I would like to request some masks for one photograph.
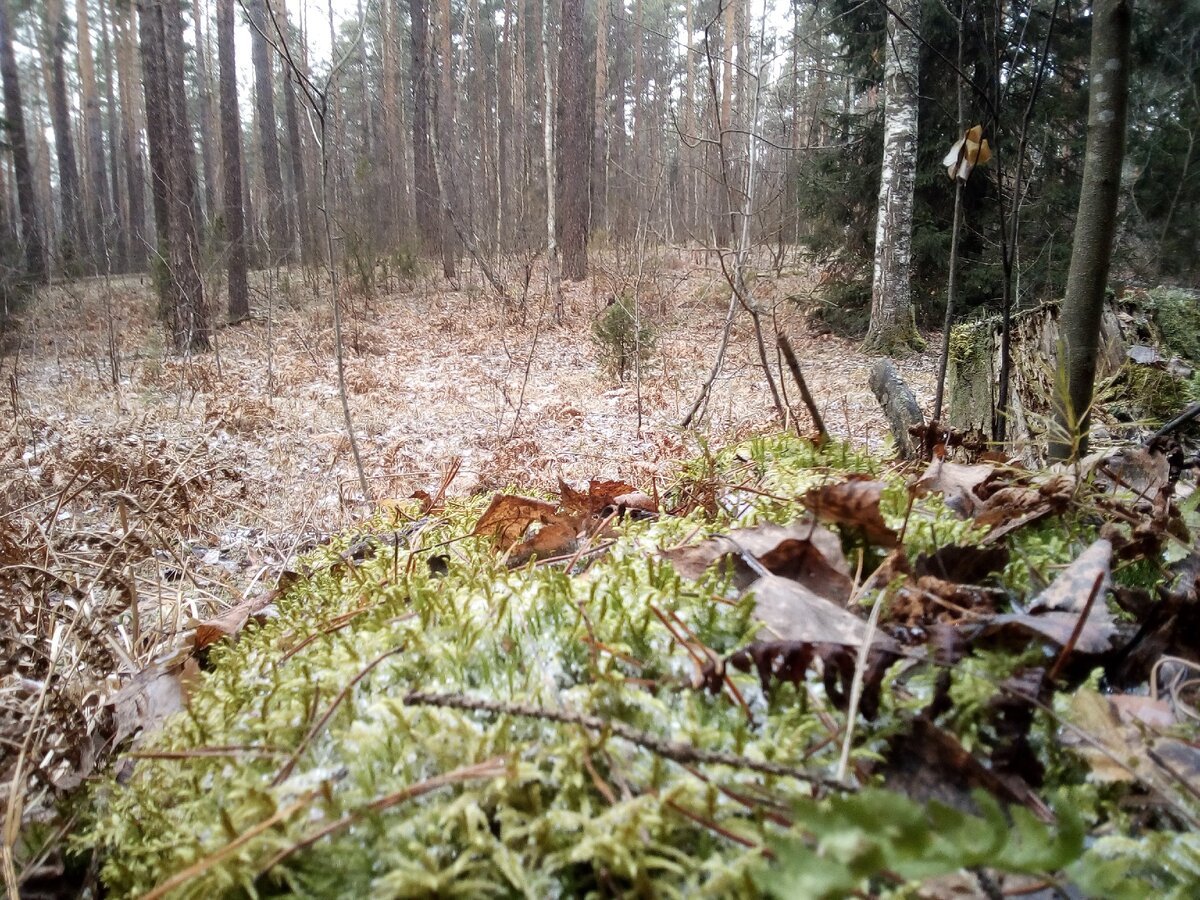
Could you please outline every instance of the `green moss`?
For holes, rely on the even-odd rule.
[[[1183,379],[1164,369],[1130,363],[1126,363],[1119,374],[1118,382],[1124,386],[1119,403],[1133,418],[1161,423],[1169,420],[1184,410],[1197,396],[1196,385],[1191,381]]]
[[[896,529],[907,523],[906,548],[911,554],[978,540],[980,531],[952,515],[938,496],[911,500],[904,477],[845,443],[821,446],[779,434],[703,456],[680,478],[726,485],[719,512],[623,524],[608,552],[567,572],[553,566],[506,568],[485,540],[468,536],[487,498],[454,501],[440,518],[406,530],[380,520],[376,555],[351,568],[341,557],[348,535],[309,555],[314,572],[277,601],[278,615],[210,652],[210,669],[190,694],[189,706],[139,749],[173,754],[174,758],[141,758],[127,775],[92,788],[88,828],[78,845],[101,848],[105,888],[112,897],[139,896],[187,867],[206,861],[174,897],[206,897],[285,894],[313,897],[412,896],[755,896],[762,848],[789,831],[733,796],[767,796],[785,807],[812,795],[806,782],[711,766],[701,776],[611,734],[531,717],[405,704],[404,695],[415,690],[598,716],[670,740],[828,773],[839,755],[818,679],[764,694],[756,673],[727,672],[754,718],[730,694],[695,690],[696,663],[659,617],[675,620],[718,655],[746,646],[756,633],[751,601],[734,602],[728,573],[712,569],[696,583],[684,582],[658,550],[749,523],[796,518],[796,495],[854,472],[884,481],[881,514]],[[1017,582],[1021,565],[1045,582],[1088,541],[1086,531],[1064,540],[1061,522],[1016,532],[1009,586],[1032,590],[1041,584]],[[886,737],[905,727],[916,676],[901,689],[886,684],[881,718],[857,725],[855,759],[876,758]],[[986,690],[966,680],[1016,663],[983,659],[955,676],[964,730],[982,738]],[[495,773],[442,786],[378,809],[379,801],[468,766],[499,758],[503,764]],[[428,564],[434,554],[450,556],[443,575]],[[756,493],[727,490],[742,482],[756,484]]]
[[[1154,321],[1161,335],[1163,345],[1172,352],[1200,366],[1200,297],[1193,293],[1177,289],[1159,288],[1149,292]]]
[[[965,366],[975,362],[985,361],[984,356],[990,353],[990,322],[963,322],[952,327],[949,344],[949,357],[959,365]]]

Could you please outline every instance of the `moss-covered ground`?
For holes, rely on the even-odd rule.
[[[570,560],[509,567],[488,540],[470,533],[488,498],[459,499],[430,514],[402,507],[374,520],[365,560],[343,554],[364,535],[347,535],[307,557],[308,573],[278,598],[273,616],[209,650],[206,670],[190,691],[188,706],[89,794],[77,849],[101,854],[103,882],[111,895],[373,897],[461,896],[602,897],[845,896],[848,890],[914,896],[906,886],[962,865],[999,865],[1058,883],[1093,884],[1118,896],[1146,888],[1183,897],[1200,875],[1197,841],[1169,832],[1137,835],[1117,805],[1120,791],[1089,782],[1086,767],[1057,744],[1061,725],[1051,711],[1039,712],[1030,735],[1047,770],[1047,802],[1071,813],[1054,826],[1013,819],[984,803],[982,817],[925,807],[893,794],[846,795],[817,789],[835,776],[846,721],[815,677],[764,691],[756,673],[727,670],[731,689],[716,693],[697,688],[702,661],[746,647],[756,635],[753,597],[738,597],[729,570],[715,567],[697,581],[683,580],[661,552],[734,527],[795,520],[803,491],[851,473],[871,473],[887,483],[879,511],[903,535],[908,557],[980,541],[985,531],[951,513],[938,494],[911,500],[904,476],[837,443],[821,451],[793,438],[775,436],[699,461],[680,473],[679,491],[713,501],[686,514],[625,521]],[[884,685],[880,715],[855,726],[850,772],[868,773],[928,699],[939,670],[912,660],[894,666]],[[1012,561],[992,587],[1014,600],[1043,585],[1091,541],[1096,523],[1053,523],[1014,533]],[[968,749],[989,737],[985,708],[1001,679],[1046,650],[1032,645],[1017,653],[975,652],[954,669],[954,714],[945,720]],[[812,773],[811,780],[709,761],[685,762],[628,737],[629,729],[664,742]],[[846,533],[847,558],[863,577],[882,561],[885,553]],[[498,704],[500,709],[465,709],[462,700]]]

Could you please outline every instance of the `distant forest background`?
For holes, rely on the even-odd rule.
[[[851,332],[866,325],[883,134],[881,92],[887,3],[880,0],[731,0],[363,0],[305,4],[294,0],[0,0],[0,48],[6,132],[0,171],[0,251],[7,304],[15,304],[23,286],[46,279],[162,270],[180,246],[191,247],[198,271],[224,272],[233,247],[244,246],[250,267],[322,263],[332,248],[340,267],[413,266],[418,256],[436,258],[448,278],[462,265],[545,248],[549,197],[566,278],[585,275],[588,251],[621,251],[645,242],[726,248],[739,236],[738,197],[750,195],[747,236],[781,266],[800,246],[815,252],[824,267],[827,318]],[[941,316],[955,192],[940,160],[959,134],[956,68],[963,76],[966,125],[981,123],[997,157],[965,186],[960,295],[966,309],[998,303],[1003,275],[1002,237],[1010,237],[1017,306],[1061,295],[1068,263],[1086,131],[1090,4],[1076,0],[905,2],[920,11],[920,110],[913,248],[914,299],[919,324],[934,325]],[[1137,3],[1128,136],[1116,267],[1119,279],[1195,281],[1199,270],[1200,1]],[[319,217],[328,210],[337,240],[325,240]]]

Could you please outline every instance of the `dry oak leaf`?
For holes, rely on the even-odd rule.
[[[224,638],[236,636],[250,619],[262,620],[268,618],[271,611],[268,609],[280,593],[279,588],[246,599],[217,616],[208,619],[196,625],[192,647],[192,651],[198,651]]]
[[[590,480],[586,491],[578,490],[559,477],[560,507],[564,513],[595,515],[608,506],[618,506],[623,496],[635,494],[636,490],[633,486],[619,480]]]
[[[842,525],[861,528],[868,540],[886,548],[896,547],[899,535],[884,522],[880,510],[880,504],[884,483],[866,476],[853,476],[848,480],[815,488],[805,493],[800,501],[820,519]]]
[[[555,505],[546,501],[522,496],[497,494],[477,522],[472,532],[473,535],[491,537],[496,543],[499,550],[505,551],[524,540],[530,527],[536,524],[545,525],[556,522],[565,522],[568,518],[557,513]]]
[[[1064,648],[1068,644],[1098,579],[1100,583],[1098,592],[1075,644],[1075,650],[1087,654],[1100,654],[1110,649],[1117,628],[1104,600],[1111,583],[1112,544],[1107,539],[1099,539],[1092,544],[1055,579],[1031,604],[1027,612],[1006,614],[993,617],[984,632],[991,633],[1012,628],[1037,634]]]
[[[1064,473],[1052,475],[1037,486],[1013,485],[1001,488],[991,495],[976,514],[975,519],[978,524],[993,527],[983,543],[991,543],[1019,528],[1039,520],[1052,513],[1064,511],[1069,505],[1077,484],[1074,476]]]
[[[742,553],[751,555],[770,573],[797,581],[825,599],[845,604],[853,589],[853,580],[838,536],[808,517],[785,526],[768,523],[715,536],[695,545],[664,551],[663,555],[682,576],[694,580],[700,577],[711,564],[719,559],[733,558],[735,566],[734,583],[740,590],[748,587],[758,575],[741,558]]]
[[[575,549],[579,523],[578,517],[558,512],[555,506],[549,502],[517,495],[496,495],[473,529],[472,535],[492,537],[500,553],[509,553],[509,565],[520,565],[535,556],[545,559]]]

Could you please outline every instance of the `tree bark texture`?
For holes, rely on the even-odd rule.
[[[62,232],[59,242],[59,254],[63,263],[69,270],[82,252],[84,243],[82,222],[80,216],[80,185],[71,124],[63,53],[67,38],[67,31],[62,0],[47,0],[44,11],[46,40],[43,52],[47,53],[51,78],[49,87],[51,124],[53,129],[62,217]]]
[[[159,251],[161,255],[160,296],[176,350],[183,352],[203,350],[210,348],[211,328],[201,273],[195,204],[196,178],[192,138],[184,91],[184,51],[181,0],[141,0],[139,5],[145,93],[150,129],[161,125],[160,136],[151,142],[153,178],[161,191],[162,217],[159,222]]]
[[[590,204],[589,221],[591,230],[607,229],[607,213],[606,208],[608,141],[607,127],[608,81],[608,32],[610,23],[608,0],[597,0],[597,27],[595,57],[595,72],[593,110],[592,171],[590,182]]]
[[[212,84],[209,72],[210,65],[208,41],[203,30],[203,14],[198,4],[193,6],[192,12],[194,21],[195,49],[194,55],[196,70],[195,90],[198,100],[200,122],[199,137],[204,186],[205,213],[210,227],[217,217],[220,204],[220,196],[214,142],[219,131],[213,127],[217,119],[214,108]]]
[[[110,238],[113,217],[111,197],[106,168],[98,91],[96,85],[94,59],[91,45],[89,20],[86,0],[76,0],[76,9],[79,71],[83,102],[83,129],[85,152],[85,175],[84,188],[88,229],[92,237],[92,249],[97,272],[107,269],[112,248]]]
[[[228,316],[232,322],[249,316],[249,304],[247,271],[248,263],[242,195],[243,164],[236,61],[234,0],[217,0],[217,30],[222,157],[224,222],[228,256]]]
[[[296,196],[297,230],[299,234],[302,264],[311,265],[318,259],[316,235],[309,205],[309,194],[298,105],[296,99],[293,73],[285,66],[282,78],[282,84],[292,177]],[[285,3],[281,0],[275,13],[282,28],[289,28],[289,20]]]
[[[44,282],[48,276],[48,267],[41,228],[42,221],[37,203],[33,172],[25,128],[18,69],[13,47],[9,5],[12,0],[0,0],[0,77],[3,83],[3,89],[7,140],[13,160],[13,169],[16,183],[21,223],[21,239],[23,246],[26,275],[35,282]]]
[[[430,80],[429,18],[427,0],[410,0],[411,26],[412,79],[414,96],[413,139],[415,215],[424,248],[428,252],[440,248],[440,214],[441,200],[437,185],[437,176],[432,155],[431,122],[436,114]]]
[[[269,260],[273,264],[289,257],[291,248],[290,232],[281,171],[274,100],[274,87],[269,45],[266,36],[274,33],[267,18],[265,0],[250,0],[248,5],[252,26],[252,58],[255,77],[255,108],[259,134],[260,155],[262,159],[269,244]]]
[[[122,120],[120,141],[126,185],[127,201],[128,262],[131,269],[142,270],[146,262],[150,236],[147,228],[144,191],[145,167],[141,141],[142,117],[135,86],[138,80],[135,47],[136,40],[132,23],[133,7],[118,3],[114,10],[119,80],[119,91]]]
[[[1062,318],[1063,353],[1059,382],[1066,382],[1067,397],[1056,394],[1056,433],[1051,443],[1051,456],[1060,460],[1085,454],[1105,293],[1116,225],[1118,197],[1126,131],[1133,3],[1129,0],[1097,0],[1093,5],[1090,65],[1088,132],[1083,176]]]
[[[872,366],[869,377],[869,385],[887,418],[898,454],[903,459],[912,459],[918,454],[919,447],[908,430],[925,422],[922,411],[911,389],[900,375],[890,359],[880,358]]]
[[[910,273],[914,196],[917,156],[919,40],[911,29],[919,29],[921,0],[895,0],[893,13],[888,13],[885,42],[884,107],[884,142],[880,188],[878,196],[870,325],[864,346],[865,350],[886,354],[904,353],[920,347],[922,343],[916,331],[911,294]]]
[[[562,262],[562,276],[570,281],[581,281],[587,277],[587,237],[588,225],[589,159],[587,134],[590,120],[584,73],[583,14],[584,0],[562,0],[557,112],[558,148],[556,155],[557,187],[560,214],[558,223]]]

